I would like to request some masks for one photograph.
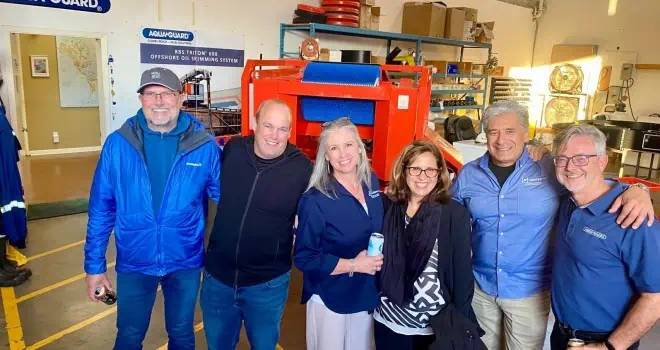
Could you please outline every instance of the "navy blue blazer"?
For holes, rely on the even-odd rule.
[[[356,257],[361,251],[367,249],[370,236],[372,232],[381,232],[383,217],[383,205],[377,177],[372,173],[372,190],[363,183],[363,190],[368,209],[368,215],[359,201],[348,192],[341,184],[333,180],[330,185],[335,191],[337,198],[326,196],[313,187],[303,195],[299,204],[298,216],[299,222],[295,243],[293,259],[296,267],[303,272],[303,281],[302,303],[305,304],[315,294],[319,295],[328,309],[340,314],[347,314],[373,310],[378,304],[378,293],[375,276],[356,272],[351,278],[348,274],[330,275],[337,265],[340,258],[349,259]]]

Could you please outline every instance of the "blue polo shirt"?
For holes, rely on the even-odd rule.
[[[660,263],[660,226],[657,221],[650,228],[645,224],[635,230],[631,228],[623,229],[616,223],[617,213],[607,213],[614,200],[625,190],[625,185],[617,184],[603,196],[585,207],[578,207],[569,195],[562,197],[559,212],[551,294],[553,312],[558,320],[574,329],[592,332],[611,332],[618,326],[641,293],[660,293],[660,274],[656,271]]]
[[[565,190],[556,180],[554,165],[550,156],[546,156],[538,162],[533,161],[525,148],[520,159],[516,162],[514,170],[501,188],[493,172],[489,168],[489,154],[466,164],[459,173],[451,189],[454,199],[468,208],[472,219],[472,232],[473,269],[476,282],[483,291],[491,296],[507,299],[517,299],[531,296],[549,288],[551,277],[551,233],[555,222],[560,196]]]

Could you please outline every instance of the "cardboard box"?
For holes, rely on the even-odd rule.
[[[454,8],[450,8],[446,10],[445,30],[444,37],[452,40],[456,40],[461,41],[464,37],[465,11],[458,9]]]
[[[360,3],[363,5],[371,6],[375,6],[376,5],[376,1],[374,0],[360,0]]]
[[[462,40],[465,41],[469,42],[473,42],[475,41],[476,31],[476,22],[468,21],[464,21],[463,36]]]
[[[379,26],[381,13],[381,7],[377,7],[373,6],[375,7],[371,7],[371,22],[370,29],[373,30],[379,30]]]
[[[434,68],[433,71],[434,74],[442,74],[446,73],[447,69],[447,66],[448,62],[443,60],[425,60],[424,65],[428,66],[432,66]]]
[[[478,10],[473,8],[463,7],[456,7],[456,9],[465,11],[465,19],[466,21],[477,22],[478,20]]]
[[[319,57],[319,61],[323,61],[327,62],[330,61],[330,49],[326,48],[321,48],[320,51]]]
[[[359,28],[362,29],[371,29],[371,6],[363,5],[360,8],[360,19]]]
[[[401,32],[405,34],[409,34],[442,38],[444,37],[446,11],[446,7],[433,3],[408,2],[404,4],[402,24],[402,28]]]
[[[386,57],[384,56],[373,56],[372,54],[370,62],[373,64],[386,64]]]
[[[491,44],[493,39],[495,38],[493,31],[494,29],[495,22],[487,22],[483,23],[477,23],[476,42]]]

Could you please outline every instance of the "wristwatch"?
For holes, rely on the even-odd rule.
[[[649,187],[646,185],[642,183],[635,183],[630,186],[639,187],[641,189],[646,191],[647,193],[650,192]]]
[[[614,346],[611,344],[609,340],[605,340],[605,342],[604,343],[608,350],[616,350]]]

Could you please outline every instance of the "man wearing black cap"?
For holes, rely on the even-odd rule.
[[[117,255],[116,263],[118,311],[116,349],[140,349],[149,326],[151,314],[159,284],[162,288],[165,305],[165,321],[169,339],[169,349],[195,349],[193,320],[204,254],[204,237],[205,217],[203,204],[207,197],[217,202],[219,198],[220,149],[198,120],[186,113],[180,112],[183,101],[180,81],[172,71],[162,68],[153,68],[143,72],[138,93],[142,108],[119,129],[111,134],[105,142],[94,177],[90,195],[89,218],[85,248],[85,266],[88,297],[97,302],[104,294],[95,293],[98,289],[113,290],[106,274],[106,251],[110,234],[114,230]]]

